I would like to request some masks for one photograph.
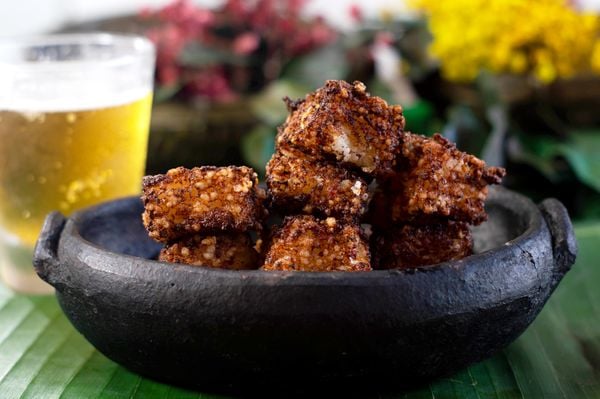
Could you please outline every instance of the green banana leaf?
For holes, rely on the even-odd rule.
[[[449,398],[600,398],[600,270],[595,263],[600,256],[600,222],[575,226],[579,245],[579,256],[573,270],[567,275],[535,322],[518,340],[496,356],[462,371],[450,378],[441,379],[413,392],[382,393],[374,391],[372,397],[385,398]],[[25,398],[215,398],[219,396],[184,390],[155,382],[132,373],[103,356],[75,331],[61,311],[53,296],[34,297],[15,294],[0,284],[0,395],[2,399]]]

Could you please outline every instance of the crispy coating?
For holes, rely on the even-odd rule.
[[[324,216],[334,216],[340,219],[351,222],[356,221],[364,212],[369,198],[367,182],[354,173],[335,165],[314,160],[298,150],[280,148],[272,157],[266,168],[267,195],[272,206],[286,213],[303,213]]]
[[[242,232],[252,229],[260,230],[265,216],[265,211],[263,206],[264,190],[258,188],[257,174],[249,167],[222,167],[204,166],[191,169],[180,167],[169,170],[165,175],[148,176],[144,178],[142,199],[144,204],[143,222],[151,238],[164,243],[173,242],[181,237],[196,234],[208,234],[222,232]]]
[[[448,219],[478,224],[488,219],[483,204],[488,194],[487,184],[499,184],[506,171],[502,168],[488,166],[481,160],[472,155],[459,151],[454,144],[437,134],[430,138],[405,132],[398,173],[383,182],[373,198],[371,204],[369,221],[378,227],[385,227],[395,223],[402,223],[419,221],[424,222],[440,219]]]
[[[248,233],[234,233],[232,234],[210,235],[211,236],[198,235],[192,236],[164,247],[160,253],[159,260],[164,262],[179,263],[194,265],[236,270],[240,270],[257,269],[259,256],[253,245]]]
[[[405,123],[401,106],[389,106],[382,98],[369,96],[364,84],[357,81],[352,84],[343,81],[329,80],[323,87],[310,94],[303,100],[293,102],[288,100],[289,115],[285,123],[280,129],[276,142],[278,148],[289,146],[296,147],[309,154],[322,158],[335,159],[345,166],[350,166],[358,169],[369,175],[386,175],[392,171]]]
[[[399,268],[403,269],[435,264],[447,261],[460,259],[472,253],[472,238],[467,224],[463,222],[456,222],[448,221],[443,223],[415,226],[411,225],[403,225],[397,226],[383,232],[376,232],[372,238],[373,245],[372,247],[374,268],[383,269]]]
[[[324,272],[329,271],[371,271],[369,248],[357,225],[342,224],[332,217],[323,220],[307,215],[286,217],[281,227],[276,230],[271,238],[264,265],[262,266],[263,270]]]

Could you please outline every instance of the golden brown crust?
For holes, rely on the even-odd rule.
[[[303,100],[287,102],[290,114],[280,130],[276,140],[277,147],[292,146],[316,157],[336,160],[346,166],[354,167],[370,175],[381,176],[392,172],[396,154],[400,145],[404,124],[402,109],[399,105],[390,106],[380,97],[371,97],[367,92],[364,84],[357,81],[352,84],[343,81],[329,80],[323,87],[310,94]]]
[[[313,216],[304,215],[300,216],[286,217],[281,227],[276,229],[269,243],[263,270],[295,271],[311,271],[315,272],[336,271],[371,271],[369,249],[357,225],[344,225],[332,217],[321,221]]]
[[[285,98],[290,114],[276,137],[276,151],[266,167],[269,205],[287,215],[301,213],[308,215],[287,216],[268,236],[262,228],[267,214],[263,205],[266,197],[253,170],[246,167],[204,167],[189,169],[179,167],[161,175],[145,177],[143,184],[144,222],[151,238],[168,244],[161,252],[159,260],[231,269],[253,269],[260,263],[263,270],[296,271],[371,271],[370,248],[359,224],[370,197],[368,183],[374,176],[379,184],[365,220],[373,225],[372,244],[373,264],[381,268],[412,268],[460,258],[471,254],[472,242],[468,224],[479,224],[487,218],[484,207],[489,184],[499,184],[505,173],[505,169],[488,166],[477,158],[458,150],[454,144],[437,134],[430,138],[403,132],[404,120],[401,106],[390,106],[381,98],[369,96],[363,83],[332,80],[303,99],[294,101]],[[257,230],[259,239],[253,248],[248,230]]]
[[[308,158],[305,154],[297,150],[281,148],[272,157],[266,168],[266,178],[268,199],[272,206],[287,214],[302,213],[323,216],[334,216],[345,221],[354,222],[364,213],[369,198],[367,182],[354,173],[334,165]]]
[[[191,169],[180,167],[170,170],[164,175],[149,176],[144,178],[142,199],[144,204],[143,222],[151,238],[164,243],[175,241],[181,237],[196,234],[207,234],[223,232],[243,232],[251,229],[260,230],[266,214],[263,205],[265,195],[263,190],[258,188],[257,174],[249,167],[220,167],[204,166]]]
[[[410,268],[435,264],[447,261],[460,259],[472,253],[472,239],[467,223],[447,221],[442,223],[416,226],[410,225],[402,225],[394,227],[384,232],[375,233],[372,238],[373,246],[373,264],[375,269]]]
[[[235,234],[227,234],[207,236],[201,235],[196,235],[174,243],[163,248],[159,256],[160,261],[167,262],[236,270],[243,270],[256,269],[258,266],[259,255],[254,248],[252,242],[248,233],[239,233]]]
[[[392,177],[385,180],[374,195],[369,213],[369,221],[379,227],[387,227],[390,223],[425,222],[440,219],[448,219],[478,224],[488,219],[483,204],[488,194],[487,184],[499,184],[506,171],[502,168],[489,167],[481,160],[472,155],[459,151],[456,146],[438,134],[430,138],[405,132],[398,172]]]

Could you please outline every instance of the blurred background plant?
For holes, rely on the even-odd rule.
[[[302,0],[279,1],[263,0],[252,2],[240,0],[226,0],[217,10],[196,5],[189,0],[176,0],[159,10],[144,9],[140,14],[140,18],[154,23],[144,32],[157,45],[157,100],[161,101],[176,96],[183,99],[198,101],[231,102],[242,96],[257,92],[279,77],[283,68],[296,58],[315,51],[336,40],[337,32],[320,17],[302,18],[300,14],[304,5]]]
[[[483,69],[493,74],[529,75],[541,83],[547,84],[559,79],[568,79],[580,74],[600,72],[600,44],[597,40],[600,29],[600,20],[596,14],[575,9],[570,2],[559,0],[542,0],[533,2],[521,0],[457,0],[442,2],[431,0],[414,0],[413,4],[424,12],[434,39],[430,47],[431,53],[439,60],[443,76],[452,81],[474,81]]]
[[[600,17],[595,13],[581,9],[576,2],[564,0],[455,0],[440,2],[432,0],[410,0],[407,7],[366,15],[366,5],[354,4],[330,8],[351,22],[349,30],[333,26],[328,18],[306,12],[312,3],[308,0],[224,0],[210,7],[188,0],[175,0],[161,7],[141,9],[137,15],[98,21],[68,28],[79,30],[97,29],[143,33],[156,43],[158,50],[155,101],[149,152],[148,173],[158,173],[177,165],[248,163],[262,172],[273,151],[275,131],[288,114],[281,97],[297,98],[322,85],[325,79],[362,80],[371,92],[404,107],[409,130],[427,135],[440,131],[464,150],[478,155],[493,164],[506,166],[509,172],[505,184],[538,200],[552,195],[562,200],[576,218],[600,218],[600,101]]]

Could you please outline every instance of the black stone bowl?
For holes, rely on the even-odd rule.
[[[361,386],[379,389],[393,385],[412,385],[450,374],[486,358],[508,345],[532,322],[575,259],[576,244],[568,215],[562,204],[551,198],[537,206],[519,194],[503,189],[493,189],[487,202],[489,221],[474,229],[476,255],[412,271],[389,270],[358,273],[232,271],[155,262],[160,245],[149,239],[141,223],[142,203],[135,197],[106,203],[83,211],[66,220],[57,212],[48,216],[35,250],[34,265],[39,276],[55,287],[58,301],[73,325],[103,354],[137,373],[166,382],[208,390],[246,390],[327,383],[332,388]]]

